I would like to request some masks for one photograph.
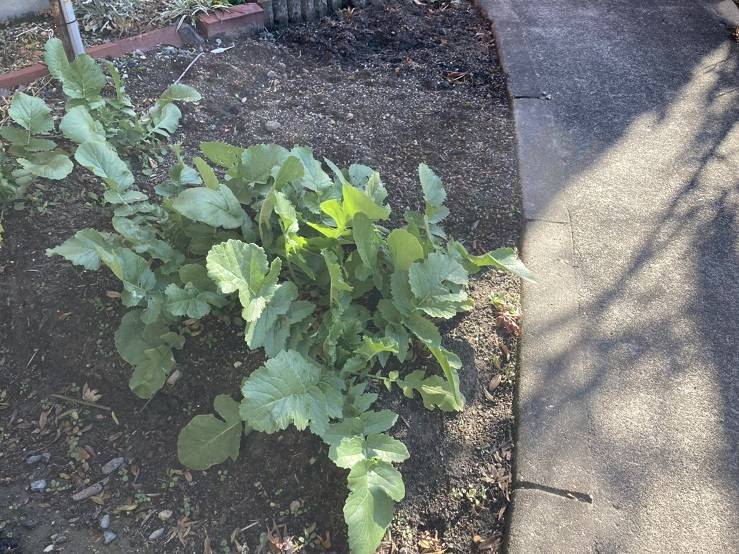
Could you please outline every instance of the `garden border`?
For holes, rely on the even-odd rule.
[[[338,11],[348,5],[355,7],[366,7],[369,0],[256,0],[258,1],[231,7],[223,13],[215,13],[197,16],[197,28],[207,40],[221,35],[234,36],[256,31],[261,28],[306,22]],[[182,39],[182,28],[173,25],[89,47],[86,53],[95,58],[118,57],[139,50],[144,52],[163,45],[181,47],[189,41]],[[17,70],[0,74],[0,89],[12,90],[19,86],[28,84],[49,74],[46,64],[38,62]]]

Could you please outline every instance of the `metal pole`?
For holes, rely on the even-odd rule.
[[[76,18],[71,0],[58,0],[61,8],[61,11],[66,33],[69,41],[71,44],[72,51],[75,57],[85,53],[85,49],[79,29],[78,23]]]

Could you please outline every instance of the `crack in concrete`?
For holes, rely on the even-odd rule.
[[[513,100],[520,99],[526,99],[547,100],[551,100],[553,95],[546,93],[542,93],[538,95],[512,95]]]
[[[593,504],[593,498],[590,494],[583,492],[559,488],[526,481],[516,481],[513,486],[516,488],[537,490],[566,498],[572,500]]]

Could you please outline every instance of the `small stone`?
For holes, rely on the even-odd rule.
[[[344,118],[348,121],[351,121],[355,117],[353,113],[350,112],[346,114],[346,118]]]
[[[301,502],[297,500],[295,500],[290,503],[289,508],[291,514],[296,515],[299,510],[301,506]]]
[[[61,544],[67,541],[68,539],[66,535],[55,533],[50,536],[51,539],[55,545]]]
[[[83,489],[72,495],[72,500],[76,501],[80,501],[97,495],[103,490],[104,486],[104,482],[99,482]]]
[[[26,463],[29,465],[33,465],[43,461],[46,464],[50,459],[50,453],[46,452],[46,453],[31,455],[26,458]]]
[[[222,43],[222,39],[218,38],[216,38],[215,41],[216,45],[220,46]]]
[[[100,527],[103,531],[104,530],[108,529],[110,526],[111,519],[109,514],[106,514],[101,518],[100,523]]]
[[[178,48],[171,46],[165,46],[162,51],[168,54],[173,54],[177,53]]]
[[[38,526],[38,521],[34,519],[26,519],[22,520],[21,525],[26,529],[31,530]]]
[[[284,71],[287,67],[285,63],[281,62],[276,62],[275,66]]]
[[[148,538],[149,540],[153,541],[158,539],[162,537],[164,533],[165,529],[164,527],[157,529],[150,534]]]
[[[43,492],[45,489],[47,484],[46,480],[42,479],[31,482],[30,487],[30,488],[32,492]]]
[[[134,50],[133,54],[137,56],[144,57],[145,57],[143,52],[141,49],[138,49]]]
[[[274,80],[278,78],[278,74],[274,71],[271,70],[267,72],[267,77],[272,80]]]
[[[158,518],[163,521],[165,521],[171,518],[173,514],[172,510],[166,509],[168,510],[163,510],[158,513]]]
[[[53,544],[49,544],[51,545],[46,546],[43,551],[45,553],[51,552],[55,549],[55,545]]]
[[[108,530],[105,530],[103,534],[104,544],[109,544],[113,542],[117,538],[117,534],[112,531]]]
[[[278,121],[269,120],[264,123],[264,129],[269,132],[274,132],[278,131],[281,127],[281,125]]]
[[[102,469],[103,474],[109,474],[115,471],[121,467],[125,462],[125,457],[118,457],[111,460],[104,465]]]

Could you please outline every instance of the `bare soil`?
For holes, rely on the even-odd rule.
[[[107,293],[118,286],[107,272],[84,272],[43,253],[83,227],[108,228],[109,213],[95,201],[100,188],[93,177],[76,170],[65,182],[37,186],[26,209],[5,215],[6,239],[0,254],[0,551],[40,552],[48,545],[65,552],[211,552],[260,552],[260,541],[288,539],[312,552],[348,552],[341,508],[346,494],[345,473],[328,462],[325,446],[314,436],[292,430],[272,436],[253,433],[243,441],[241,458],[205,472],[187,472],[176,460],[176,435],[193,415],[210,411],[214,395],[236,392],[241,379],[262,362],[262,354],[246,349],[241,328],[210,317],[177,357],[183,377],[147,404],[134,396],[126,386],[131,369],[116,354],[112,338],[123,310]],[[220,140],[242,145],[264,142],[306,145],[339,164],[364,163],[380,170],[395,215],[421,203],[416,166],[425,161],[442,177],[449,194],[448,232],[476,253],[518,242],[521,219],[511,118],[490,29],[465,1],[436,10],[404,1],[391,1],[330,19],[237,42],[227,53],[202,55],[184,79],[204,94],[200,106],[186,107],[179,138],[191,153],[202,140]],[[445,340],[464,360],[462,379],[468,407],[460,415],[426,411],[419,401],[386,394],[383,401],[402,415],[392,433],[408,445],[412,458],[401,466],[408,492],[399,508],[383,552],[494,552],[499,548],[508,500],[512,447],[512,392],[517,364],[516,329],[496,327],[497,310],[488,301],[494,292],[518,307],[518,282],[491,270],[474,278],[471,289],[477,308],[443,325]],[[170,49],[118,60],[133,96],[142,101],[153,98],[180,75],[197,52]],[[127,462],[110,476],[101,493],[83,501],[72,501],[71,494],[102,479],[102,465],[119,456]],[[110,513],[117,540],[104,547],[98,519]],[[81,399],[84,383],[101,394],[95,408],[62,398]],[[167,163],[157,166],[149,178],[139,174],[140,187],[153,186],[165,176]],[[49,462],[26,463],[29,454],[49,453]],[[46,479],[45,492],[30,492],[31,481]],[[59,103],[58,91],[46,88],[47,101]],[[149,534],[164,526],[164,537],[149,542]]]

